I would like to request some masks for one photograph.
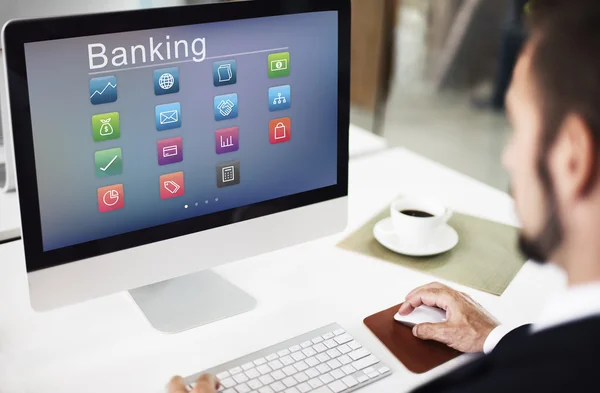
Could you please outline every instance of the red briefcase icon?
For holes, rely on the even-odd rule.
[[[277,144],[287,142],[291,139],[291,118],[279,118],[271,121],[269,126],[270,134],[270,144]]]

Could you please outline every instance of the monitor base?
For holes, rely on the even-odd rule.
[[[130,294],[152,326],[159,331],[166,333],[178,333],[255,309],[257,303],[255,299],[217,274],[209,270],[205,270],[185,276],[130,290]]]

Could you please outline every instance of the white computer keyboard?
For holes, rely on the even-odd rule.
[[[219,392],[226,393],[335,393],[355,391],[391,374],[390,369],[337,324],[332,324],[213,368],[185,378],[189,390],[193,389],[193,382],[203,373],[215,374],[222,384]]]

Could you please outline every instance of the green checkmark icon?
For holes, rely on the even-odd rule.
[[[97,177],[104,177],[117,175],[123,173],[122,158],[122,152],[121,148],[116,148],[105,150],[95,152],[95,163],[96,173]]]

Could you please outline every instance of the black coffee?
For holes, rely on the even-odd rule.
[[[402,210],[401,213],[408,216],[420,218],[427,218],[432,217],[435,215],[426,212],[415,210]]]

